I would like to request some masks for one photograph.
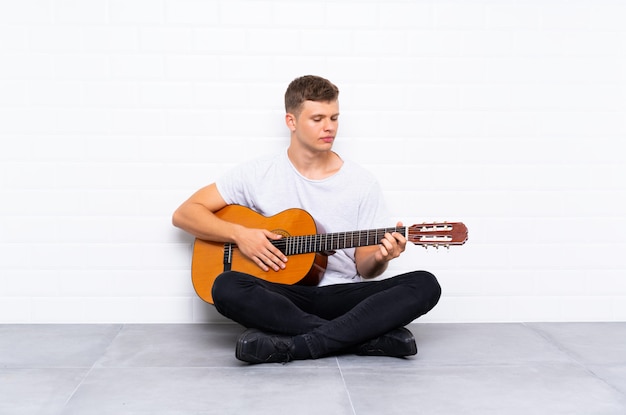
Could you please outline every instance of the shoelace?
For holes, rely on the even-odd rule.
[[[281,339],[277,337],[271,337],[271,341],[277,351],[271,355],[276,357],[278,361],[285,363],[293,360],[293,356],[291,354],[290,348],[290,344]]]

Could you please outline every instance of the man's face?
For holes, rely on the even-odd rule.
[[[327,102],[309,101],[305,101],[302,106],[301,112],[297,117],[292,114],[287,114],[287,123],[292,132],[292,136],[297,140],[299,144],[313,151],[318,151],[331,150],[338,128],[339,106],[338,101]]]

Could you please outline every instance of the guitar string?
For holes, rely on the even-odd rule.
[[[368,246],[378,244],[382,239],[386,233],[398,232],[404,234],[406,233],[406,227],[383,228],[361,231],[345,232],[341,232],[326,234],[291,236],[286,237],[280,240],[271,242],[280,250],[287,255],[292,255],[315,252],[331,251],[337,249],[344,249],[352,247]]]

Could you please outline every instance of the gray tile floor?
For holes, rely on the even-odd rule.
[[[0,325],[0,415],[41,414],[153,414],[439,414],[626,414],[626,323],[447,324],[417,323],[409,326],[416,337],[420,351],[417,356],[406,359],[346,356],[270,365],[247,365],[234,359],[234,344],[242,328],[234,324],[126,325]]]

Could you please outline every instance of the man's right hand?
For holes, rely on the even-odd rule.
[[[263,229],[256,229],[240,226],[234,238],[238,248],[242,254],[251,260],[264,271],[268,272],[270,268],[276,271],[286,268],[287,257],[275,246],[270,242],[273,240],[279,240],[283,236]]]

